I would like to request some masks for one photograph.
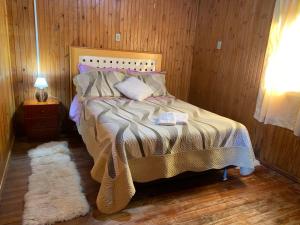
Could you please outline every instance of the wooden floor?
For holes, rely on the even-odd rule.
[[[220,181],[222,173],[218,171],[211,171],[203,173],[190,173],[175,178],[162,180],[145,184],[136,184],[137,192],[127,208],[121,212],[111,215],[104,215],[98,212],[95,206],[95,201],[99,185],[91,179],[89,172],[92,166],[92,161],[79,138],[68,139],[74,160],[79,170],[82,180],[82,184],[88,200],[92,208],[91,212],[86,216],[58,224],[70,225],[115,224],[206,224],[236,224],[240,225],[249,224],[291,224],[300,225],[300,185],[293,182],[263,167],[259,167],[253,175],[248,177],[240,177],[236,169],[229,169],[229,180],[225,182]],[[28,177],[31,172],[27,150],[39,144],[17,141],[14,148],[0,202],[0,224],[21,224],[24,203],[23,197],[27,190]]]

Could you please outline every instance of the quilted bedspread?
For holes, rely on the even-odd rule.
[[[220,169],[230,165],[240,166],[241,175],[247,175],[253,172],[255,159],[247,129],[242,124],[199,108],[183,101],[170,97],[158,97],[147,99],[141,102],[130,100],[126,98],[106,98],[88,99],[83,102],[80,122],[78,129],[83,138],[89,152],[95,161],[91,173],[92,177],[101,184],[97,199],[97,205],[99,210],[104,213],[113,213],[126,207],[135,192],[134,181],[143,182],[174,176],[185,171],[202,171],[210,169]],[[187,125],[163,126],[155,124],[155,120],[161,112],[173,112],[171,111],[188,113],[189,119]]]

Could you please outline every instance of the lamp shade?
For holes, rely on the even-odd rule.
[[[41,89],[47,88],[48,86],[46,79],[43,77],[37,77],[36,81],[35,82],[34,87]]]

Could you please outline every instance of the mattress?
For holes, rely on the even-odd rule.
[[[76,124],[90,154],[94,160],[94,165],[91,172],[92,177],[101,184],[97,199],[97,205],[99,210],[104,213],[112,213],[124,209],[135,193],[134,182],[146,182],[157,179],[171,177],[186,171],[202,171],[212,169],[220,169],[230,165],[239,166],[242,175],[247,175],[253,172],[255,160],[248,132],[242,124],[202,109],[180,100],[172,97],[158,97],[147,99],[141,102],[130,100],[126,98],[101,98],[87,99],[82,103],[80,113],[80,121]],[[155,120],[161,112],[186,112],[189,117],[188,123],[184,125],[166,126],[156,125]]]

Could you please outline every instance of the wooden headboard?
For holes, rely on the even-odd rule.
[[[78,68],[79,63],[95,67],[102,68],[110,68],[108,67],[123,69],[128,69],[140,71],[161,71],[161,63],[162,55],[155,53],[139,52],[127,51],[109,50],[88,48],[80,47],[70,47],[70,81],[71,101],[74,96],[75,92],[73,81],[73,77],[79,73]]]

